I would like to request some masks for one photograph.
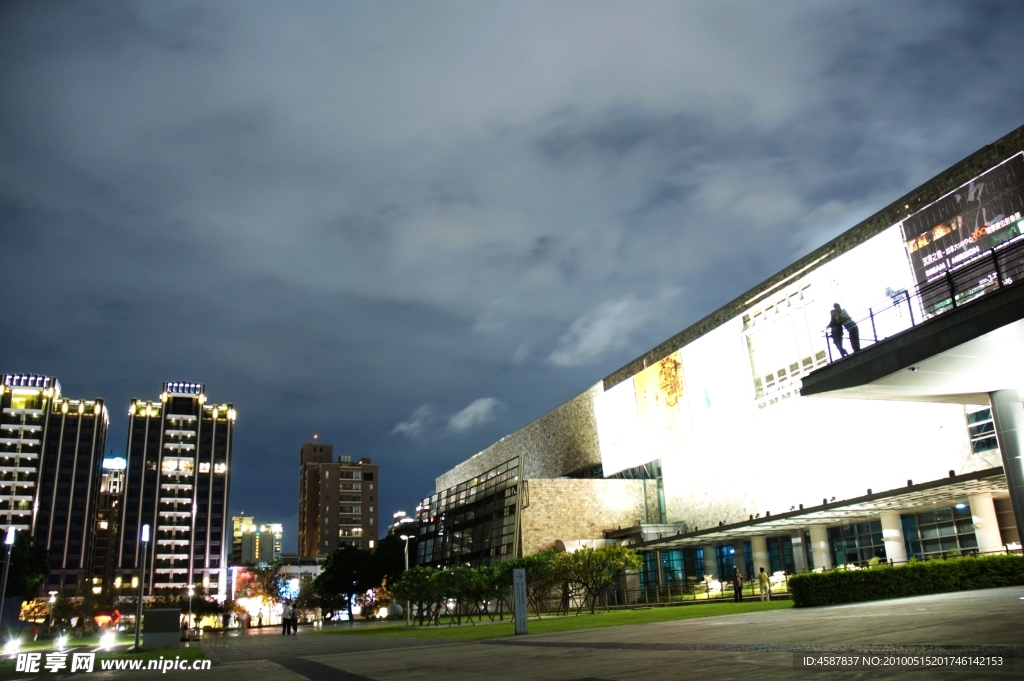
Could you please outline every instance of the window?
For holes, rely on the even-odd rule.
[[[210,473],[210,462],[203,462],[199,464],[199,473]]]
[[[921,559],[977,552],[978,547],[969,504],[965,501],[961,501],[951,507],[943,508],[928,512],[901,516],[901,520],[908,557],[915,557]]]
[[[866,565],[870,559],[876,557],[884,561],[886,557],[880,519],[864,523],[860,523],[839,527],[828,527],[829,544],[832,556],[833,566],[848,563]]]

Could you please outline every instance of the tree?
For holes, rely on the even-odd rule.
[[[16,533],[15,542],[11,550],[6,597],[20,596],[25,599],[31,599],[38,596],[40,586],[44,583],[49,573],[49,560],[46,550],[35,546],[34,540],[28,532],[20,531]]]
[[[391,587],[392,593],[397,597],[417,605],[420,626],[422,625],[428,613],[428,609],[439,600],[437,589],[437,581],[434,577],[438,571],[430,566],[415,566],[404,572],[401,576]]]
[[[523,568],[526,572],[527,594],[528,600],[533,607],[537,618],[541,620],[540,611],[541,605],[559,580],[559,575],[554,571],[552,562],[556,554],[553,550],[507,561],[509,580],[511,585],[511,570],[517,568]]]
[[[321,571],[314,581],[314,592],[326,600],[342,596],[348,609],[350,622],[352,617],[352,600],[373,586],[373,573],[370,553],[352,545],[343,545],[328,556]]]
[[[622,572],[632,569],[638,569],[641,564],[639,556],[633,550],[618,544],[611,544],[597,549],[584,547],[570,554],[564,554],[569,557],[564,559],[572,580],[579,584],[589,601],[591,614],[595,612],[597,600],[601,592],[615,581]]]

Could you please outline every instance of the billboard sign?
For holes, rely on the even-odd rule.
[[[976,258],[993,248],[1020,235],[1024,229],[1024,155],[1018,154],[967,183],[905,220],[903,226],[908,251],[917,283],[922,284],[941,276],[947,271]]]

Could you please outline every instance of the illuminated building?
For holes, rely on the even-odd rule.
[[[122,501],[127,463],[123,457],[109,456],[103,459],[101,469],[101,479],[98,497],[96,517],[96,533],[93,548],[93,563],[92,567],[93,583],[102,591],[113,584],[119,533],[121,522]]]
[[[341,545],[353,545],[367,550],[374,549],[379,528],[377,505],[378,466],[365,457],[353,463],[349,456],[341,456],[333,462],[333,447],[329,444],[314,442],[304,444],[300,451],[298,534],[299,555],[305,557],[331,553]]]
[[[242,515],[232,517],[233,533],[233,543],[231,564],[235,565],[256,566],[264,567],[272,564],[281,558],[282,552],[283,524],[277,523],[256,525],[254,517]]]
[[[245,533],[254,531],[254,527],[255,519],[251,516],[242,515],[232,516],[232,546],[230,556],[230,565],[242,565],[242,538]]]
[[[95,535],[95,513],[100,484],[100,466],[109,420],[103,399],[80,400],[63,397],[57,378],[28,374],[4,374],[0,398],[0,526],[31,532],[37,548],[45,548],[50,558],[50,573],[44,588],[48,590],[74,590],[90,573],[91,550]]]
[[[826,335],[835,303],[858,318],[861,344],[892,337],[984,294],[994,278],[1009,287],[1024,274],[1024,214],[1024,126],[953,167],[593,385],[586,391],[437,477],[434,494],[420,502],[417,563],[430,565],[485,564],[546,550],[616,542],[632,545],[645,554],[640,583],[659,586],[741,570],[797,570],[878,559],[896,561],[978,551],[1019,550],[1020,540],[985,390],[966,403],[963,397],[908,402],[872,398],[840,400],[801,396],[802,381],[840,357]],[[945,296],[927,297],[928,286],[979,262],[979,275]],[[994,366],[1011,375],[1021,366],[1012,354],[993,359]],[[846,365],[859,366],[856,352]]]
[[[141,559],[140,527],[148,523],[152,532],[147,561],[147,594],[156,589],[200,584],[221,597],[226,597],[227,582],[226,571],[230,552],[227,508],[230,483],[233,431],[236,413],[231,404],[209,404],[202,383],[167,382],[157,401],[131,400],[128,414],[127,471],[116,571],[123,585],[138,575]]]

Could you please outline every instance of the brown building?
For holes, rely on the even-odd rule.
[[[377,521],[378,467],[367,457],[353,463],[349,456],[339,456],[337,461],[333,461],[333,445],[313,442],[304,444],[300,451],[300,466],[298,527],[298,548],[300,556],[312,556],[331,553],[341,545],[349,544],[365,549],[375,548],[379,525]]]
[[[111,457],[103,460],[100,487],[97,501],[95,542],[93,548],[93,579],[95,584],[105,590],[113,587],[114,573],[118,544],[118,532],[121,522],[121,501],[125,478],[126,459],[118,457]]]

